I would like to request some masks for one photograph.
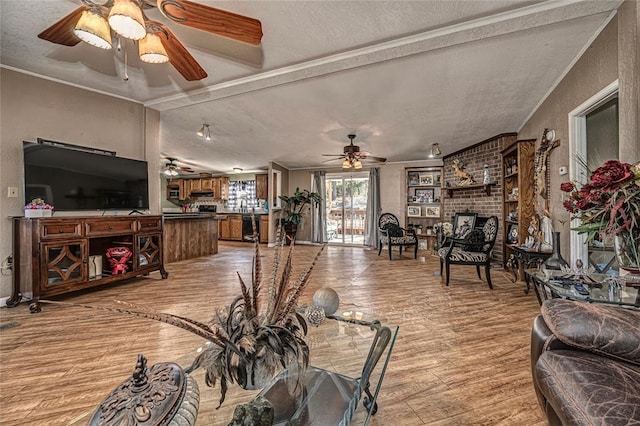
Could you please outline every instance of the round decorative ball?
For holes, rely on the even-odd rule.
[[[325,313],[323,308],[319,306],[312,305],[307,307],[305,311],[305,316],[310,325],[317,327],[324,321],[325,317]]]
[[[337,293],[332,289],[328,287],[322,287],[315,292],[312,299],[313,305],[324,308],[325,315],[330,315],[334,314],[337,310],[339,306],[339,297]]]

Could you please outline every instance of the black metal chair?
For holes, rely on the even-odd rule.
[[[490,274],[490,253],[495,243],[498,231],[498,220],[497,216],[490,216],[484,223],[481,229],[476,229],[466,234],[465,238],[447,238],[438,252],[440,260],[440,273],[442,274],[444,264],[446,272],[446,285],[449,286],[450,274],[450,265],[454,264],[465,265],[475,265],[478,277],[481,278],[480,266],[484,266],[486,278],[489,288],[493,289]]]
[[[390,213],[382,213],[378,220],[379,239],[378,248],[378,255],[380,255],[384,244],[388,245],[389,259],[392,260],[392,247],[395,246],[399,247],[400,256],[404,247],[414,246],[414,259],[417,259],[418,239],[414,229],[410,230],[400,227],[398,218],[394,215]]]

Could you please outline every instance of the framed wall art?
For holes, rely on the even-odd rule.
[[[429,203],[434,201],[434,189],[416,189],[415,192],[415,196],[418,202]]]
[[[440,207],[426,207],[425,214],[426,217],[440,217]]]
[[[464,238],[474,229],[477,213],[456,213],[454,220],[454,238]]]
[[[518,242],[518,224],[510,224],[506,240],[507,244],[517,244]]]
[[[420,183],[420,176],[418,172],[408,172],[408,185],[419,185]]]
[[[420,185],[434,185],[434,174],[420,173],[419,176],[419,181]]]
[[[408,206],[407,215],[410,217],[417,217],[421,216],[421,208],[418,206]]]

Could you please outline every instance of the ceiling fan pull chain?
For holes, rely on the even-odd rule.
[[[124,77],[123,79],[126,83],[129,79],[128,72],[128,58],[127,51],[125,48],[124,53]]]

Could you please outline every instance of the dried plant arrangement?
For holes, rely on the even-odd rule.
[[[82,307],[155,320],[187,330],[211,342],[196,358],[193,364],[184,372],[188,373],[200,367],[205,370],[206,385],[213,387],[219,382],[221,393],[219,408],[224,401],[229,384],[236,383],[244,389],[260,389],[281,369],[295,362],[302,371],[308,366],[309,350],[304,338],[307,333],[306,319],[296,311],[297,303],[310,278],[311,273],[325,246],[320,247],[309,264],[295,280],[292,274],[292,265],[295,243],[287,246],[286,259],[283,259],[284,242],[281,226],[277,230],[277,240],[272,267],[272,275],[265,289],[264,277],[259,245],[254,220],[254,252],[252,274],[249,286],[238,272],[241,292],[226,309],[218,309],[210,322],[206,324],[195,320],[119,301],[117,307],[88,305],[44,300],[40,302]],[[261,294],[268,289],[266,304]]]

